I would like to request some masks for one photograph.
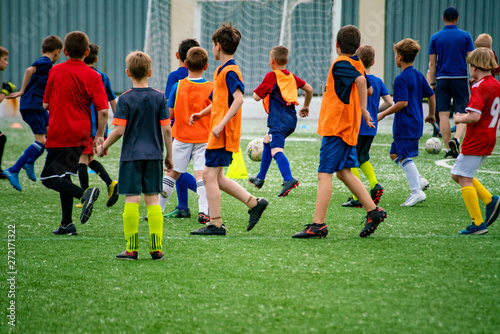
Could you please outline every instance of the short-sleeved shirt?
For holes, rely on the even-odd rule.
[[[239,88],[242,92],[244,95],[244,87],[245,89],[243,82],[241,81],[236,73],[232,71],[229,71],[226,76],[226,83],[229,93],[230,93],[228,97],[228,105],[231,106],[234,100],[233,93]],[[234,59],[231,59],[219,68],[219,70],[217,74],[228,65],[236,65]],[[211,94],[209,98],[213,101],[212,96]]]
[[[175,106],[176,97],[177,93],[178,83],[177,81],[172,87],[171,91],[169,96],[167,96],[168,100],[168,107],[173,109]],[[190,81],[198,83],[204,83],[208,81],[204,78],[202,77],[200,78],[189,78]]]
[[[424,76],[412,66],[406,68],[395,78],[394,87],[394,102],[408,102],[407,106],[401,110],[395,113],[393,125],[393,135],[394,139],[417,139],[421,137],[423,132],[423,123],[424,125],[422,102],[423,98],[433,96],[434,92],[428,84]]]
[[[92,142],[91,133],[91,114],[90,107],[93,102],[97,110],[109,109],[109,105],[101,77],[98,73],[86,65],[83,61],[69,58],[66,62],[53,66],[50,72],[44,95],[43,103],[49,104],[49,126],[46,144],[46,148],[86,146]]]
[[[20,110],[29,110],[27,109],[45,111],[42,104],[46,85],[48,80],[49,72],[53,65],[53,64],[50,58],[46,56],[42,56],[35,61],[31,66],[36,67],[36,72],[32,76],[26,88],[24,93],[21,97],[20,102]]]
[[[155,160],[163,160],[163,145],[162,126],[170,124],[169,113],[165,95],[161,92],[155,89],[149,87],[147,88],[134,88],[122,94],[119,98],[117,104],[116,112],[113,119],[113,125],[125,126],[125,131],[123,136],[120,161]]]
[[[185,67],[179,67],[178,69],[174,71],[169,74],[165,90],[165,97],[168,99],[173,86],[175,84],[180,80],[181,80],[187,77],[189,73],[188,69]]]
[[[380,105],[380,98],[389,94],[385,85],[381,79],[371,74],[366,76],[370,83],[373,90],[373,94],[367,97],[367,109],[371,116],[373,122],[375,126],[375,128],[368,127],[362,118],[361,122],[359,135],[370,136],[375,136],[377,132],[378,124],[377,118],[379,103]]]
[[[94,70],[100,75],[105,89],[108,101],[112,101],[116,99],[116,96],[113,91],[111,87],[111,84],[106,74],[100,71],[95,68],[91,68]],[[94,104],[92,104],[91,107],[92,122],[92,126],[91,135],[94,136],[96,135],[98,126],[98,110],[96,110]]]
[[[258,96],[262,99],[269,95],[269,114],[267,124],[268,127],[277,126],[290,123],[295,123],[297,117],[296,116],[295,104],[286,102],[282,96],[280,89],[277,82],[276,74],[272,71],[267,73],[262,82],[254,91]],[[307,83],[286,69],[281,71],[286,75],[293,74],[297,88],[302,87]]]
[[[332,71],[333,76],[335,81],[335,90],[340,100],[345,104],[349,104],[351,102],[349,100],[354,82],[359,76],[364,75],[366,77],[365,73],[361,73],[352,66],[349,62],[345,61],[339,61],[333,66]],[[359,61],[359,57],[357,55],[348,57],[355,61]],[[368,89],[372,86],[369,80],[367,80],[367,87]]]
[[[467,65],[466,59],[467,53],[473,51],[474,47],[471,36],[468,32],[458,29],[456,25],[445,25],[442,30],[434,34],[431,38],[428,54],[430,55],[437,54],[437,66],[436,77],[437,79],[456,78],[468,78]]]
[[[496,133],[498,126],[498,114],[500,107],[500,84],[493,76],[489,75],[474,83],[471,88],[471,95],[469,103],[466,109],[469,112],[478,112],[481,116],[479,121],[475,123],[467,124],[467,128],[460,152],[465,155],[471,155],[482,156],[491,155],[496,142]]]

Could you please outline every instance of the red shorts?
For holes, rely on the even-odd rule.
[[[87,146],[86,145],[82,154],[88,154],[86,155],[94,154],[93,149],[94,142],[92,138],[92,141]],[[107,149],[104,154],[105,155],[107,155]],[[106,138],[108,137],[104,137],[104,140],[108,139]]]

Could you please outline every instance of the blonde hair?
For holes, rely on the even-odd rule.
[[[488,34],[484,33],[479,35],[478,36],[474,42],[474,43],[477,48],[482,47],[492,48],[492,37]]]
[[[496,69],[498,65],[495,59],[494,53],[491,49],[484,47],[479,47],[470,53],[467,58],[467,62],[473,67],[483,71],[490,71]]]
[[[289,49],[284,46],[275,46],[277,47],[273,47],[270,51],[270,57],[275,60],[278,65],[286,65],[288,62]]]
[[[131,76],[136,80],[140,80],[147,76],[152,66],[152,60],[150,56],[144,52],[138,51],[132,51],[126,58],[126,62],[127,68]]]
[[[406,63],[412,63],[416,57],[416,56],[420,50],[420,46],[417,41],[414,40],[409,38],[405,38],[393,46],[394,50],[397,54],[402,56],[402,61]]]
[[[369,45],[363,45],[358,48],[358,49],[355,54],[359,57],[363,64],[365,68],[370,68],[374,63],[375,51],[373,47]]]

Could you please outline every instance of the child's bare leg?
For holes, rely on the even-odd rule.
[[[318,187],[317,192],[315,212],[314,216],[313,223],[317,224],[321,224],[325,223],[326,217],[327,212],[331,197],[332,193],[332,174],[324,173],[318,173]]]
[[[218,177],[218,181],[220,189],[244,203],[250,208],[252,208],[257,205],[257,199],[253,196],[240,185],[234,181],[225,177],[221,171]]]
[[[352,173],[350,168],[344,168],[336,173],[338,178],[346,185],[353,194],[357,197],[359,202],[363,205],[367,213],[377,208],[373,201],[370,195],[359,178],[355,177]]]
[[[205,167],[203,174],[203,179],[207,195],[207,200],[209,209],[210,217],[210,222],[214,225],[218,227],[222,227],[221,210],[221,198],[219,186],[218,181],[218,175],[223,172],[223,167]]]

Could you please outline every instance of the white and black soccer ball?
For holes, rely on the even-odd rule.
[[[442,146],[441,142],[438,138],[434,137],[432,137],[426,141],[425,147],[426,151],[430,154],[437,154],[441,152]]]
[[[247,147],[247,153],[250,159],[254,161],[261,161],[264,147],[263,145],[263,141],[260,139],[255,139],[251,141],[250,142]]]

